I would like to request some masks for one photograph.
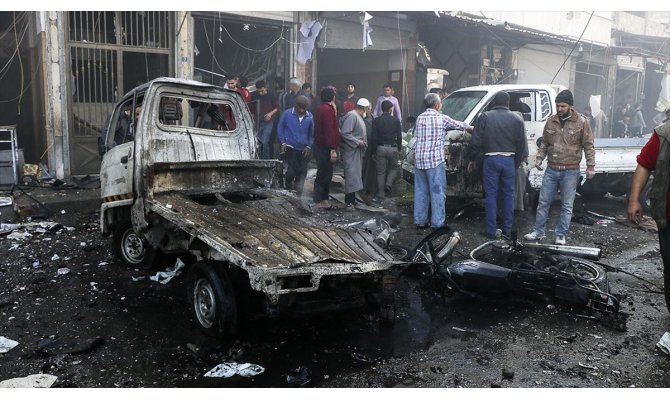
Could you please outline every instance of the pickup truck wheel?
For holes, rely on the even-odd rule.
[[[113,236],[113,251],[116,257],[126,266],[132,268],[143,268],[147,252],[147,247],[145,242],[133,229],[130,220],[126,222],[122,223],[114,229]]]
[[[237,306],[235,296],[228,275],[224,270],[206,262],[196,262],[189,270],[187,281],[187,295],[193,319],[199,329],[209,336],[220,338],[224,338],[235,333],[237,326]]]

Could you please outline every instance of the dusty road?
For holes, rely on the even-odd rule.
[[[65,214],[57,213],[49,220],[63,225],[22,240],[0,239],[0,335],[21,343],[0,357],[0,380],[40,373],[57,375],[56,387],[492,387],[670,387],[670,358],[654,347],[662,334],[670,329],[670,316],[658,287],[662,287],[662,270],[656,235],[615,223],[589,226],[572,223],[568,244],[603,247],[603,261],[655,283],[655,288],[627,274],[609,273],[612,291],[622,296],[622,310],[630,314],[626,332],[615,331],[558,304],[515,296],[477,300],[445,296],[420,277],[400,282],[406,299],[404,314],[391,328],[381,325],[377,313],[364,309],[305,319],[274,318],[245,321],[234,343],[215,342],[199,334],[190,322],[182,276],[165,285],[147,279],[157,271],[128,270],[120,266],[109,253],[110,240],[99,235],[97,210],[64,208]],[[464,237],[459,249],[465,253],[485,240],[477,234],[483,227],[483,209],[475,207],[450,224]],[[226,379],[203,378],[204,372],[227,360],[261,365],[266,371],[252,378],[233,377]],[[624,198],[608,198],[588,203],[588,209],[607,215],[622,215],[626,207]],[[405,216],[394,243],[412,247],[425,234],[414,229],[410,216]],[[327,212],[323,217],[337,222],[367,219],[371,215],[361,210]],[[518,231],[525,233],[534,221],[534,213],[526,212],[517,214]],[[555,204],[549,224],[555,223],[557,212]],[[403,213],[412,213],[408,206],[398,206]]]

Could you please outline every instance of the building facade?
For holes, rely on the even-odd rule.
[[[645,117],[649,122],[655,113],[661,82],[668,73],[670,12],[376,12],[252,11],[248,12],[144,11],[41,11],[37,12],[0,12],[0,79],[6,96],[0,100],[0,125],[15,125],[26,163],[42,163],[57,178],[98,173],[100,160],[96,144],[113,104],[130,88],[159,76],[173,76],[223,85],[225,75],[235,71],[246,78],[250,89],[258,79],[265,79],[272,89],[285,87],[291,76],[310,83],[318,99],[318,88],[329,84],[343,90],[347,82],[355,82],[358,96],[374,101],[386,83],[393,85],[404,116],[419,115],[424,94],[436,84],[447,91],[479,84],[514,83],[552,83],[573,89],[576,107],[581,111],[595,97],[610,121],[618,104],[642,103]]]

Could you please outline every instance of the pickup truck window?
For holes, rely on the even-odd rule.
[[[467,91],[463,92],[455,92],[453,93],[443,100],[442,113],[447,115],[453,119],[460,121],[464,121],[465,119],[479,102],[484,97],[486,93],[485,91]]]
[[[235,115],[234,105],[228,102],[222,100],[202,99],[190,98],[182,97],[162,96],[160,101],[158,118],[161,125],[167,125],[186,128],[193,127],[214,131],[234,131],[237,126]],[[190,118],[186,119],[183,116],[185,106],[190,112]]]
[[[129,99],[116,108],[114,112],[108,116],[101,133],[100,139],[99,143],[105,143],[105,148],[103,152],[116,146],[128,142],[133,141],[135,135],[134,128],[141,112],[141,103],[138,103],[133,111],[133,100]]]
[[[540,112],[540,116],[539,121],[544,121],[551,116],[552,113],[550,96],[548,92],[544,91],[539,91],[540,101],[540,105],[541,107]]]

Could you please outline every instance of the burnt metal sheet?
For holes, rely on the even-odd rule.
[[[147,167],[147,186],[151,188],[154,194],[176,191],[192,194],[201,193],[214,193],[218,191],[239,191],[248,190],[260,187],[271,187],[277,185],[281,180],[281,162],[272,160],[235,160],[231,161],[172,162],[168,163],[155,163]]]
[[[373,239],[366,233],[361,231],[347,230],[331,226],[327,222],[318,220],[295,198],[283,191],[267,190],[258,193],[261,198],[233,203],[221,203],[210,205],[199,204],[184,194],[176,193],[165,193],[155,194],[152,208],[196,237],[224,244],[238,255],[247,266],[256,266],[272,269],[298,268],[310,264],[318,263],[331,264],[365,264],[379,262],[391,264],[392,260],[390,255],[373,243]]]

